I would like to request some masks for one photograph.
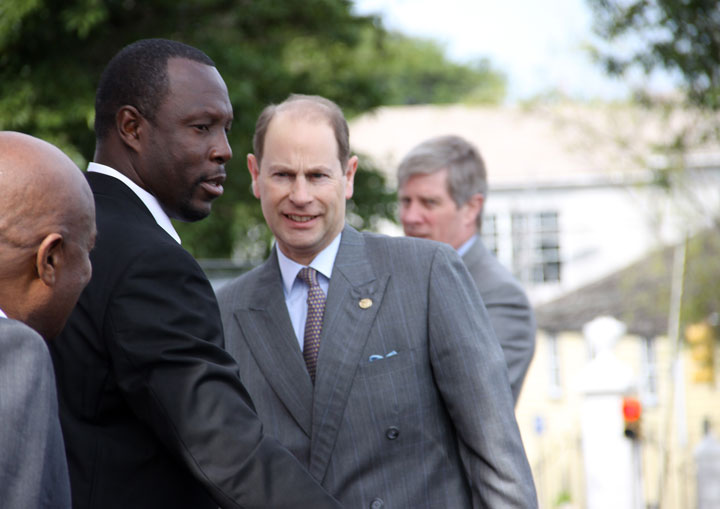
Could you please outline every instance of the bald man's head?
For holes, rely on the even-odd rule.
[[[54,337],[61,329],[90,277],[91,269],[88,255],[95,238],[95,214],[92,193],[80,170],[64,153],[49,143],[21,133],[2,131],[0,135],[0,308],[10,317],[27,323],[47,339]]]

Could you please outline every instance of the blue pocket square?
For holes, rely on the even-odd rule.
[[[383,355],[374,354],[369,356],[369,362],[373,362],[379,360],[380,360],[394,356],[398,354],[395,350],[394,350],[390,352],[383,356]]]

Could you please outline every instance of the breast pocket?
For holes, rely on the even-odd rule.
[[[358,371],[358,376],[363,377],[369,377],[385,375],[401,370],[410,368],[417,360],[418,354],[417,349],[398,349],[383,353],[365,353]]]
[[[415,415],[422,404],[421,386],[431,377],[426,351],[422,348],[396,349],[382,354],[366,353],[356,374],[350,403],[356,411],[365,412],[382,422],[389,419],[395,423],[399,415]],[[383,357],[371,357],[377,355]]]

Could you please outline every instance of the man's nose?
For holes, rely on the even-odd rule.
[[[410,202],[401,203],[400,212],[400,219],[403,224],[415,224],[419,223],[422,219],[422,213],[420,207],[413,201],[408,201]]]
[[[232,158],[232,150],[227,137],[227,133],[223,130],[222,133],[217,136],[212,148],[211,151],[211,159],[218,164],[224,164]]]
[[[290,196],[290,200],[294,203],[298,205],[302,205],[306,204],[312,200],[312,196],[309,192],[308,183],[304,176],[298,175],[294,180],[292,184]]]

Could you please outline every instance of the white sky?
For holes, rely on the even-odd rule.
[[[508,75],[508,100],[524,99],[555,88],[576,99],[613,99],[625,97],[630,89],[627,83],[608,78],[599,66],[593,63],[586,48],[590,42],[598,42],[591,29],[592,13],[585,0],[355,0],[355,11],[360,14],[380,14],[386,28],[411,35],[434,39],[443,44],[451,58],[463,62],[482,57],[489,58],[494,67]],[[661,80],[653,88],[669,89],[668,80]]]

